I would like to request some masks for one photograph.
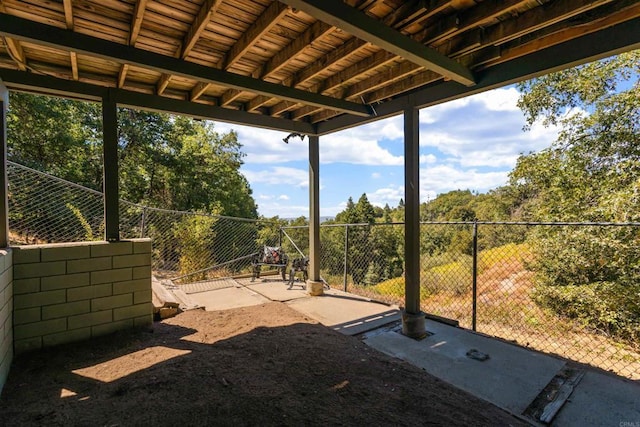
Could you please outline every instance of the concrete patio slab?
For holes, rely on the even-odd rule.
[[[411,339],[401,334],[398,328],[374,332],[365,338],[365,342],[373,348],[422,368],[433,375],[515,414],[521,414],[564,365],[563,361],[458,328],[435,322],[427,322],[427,329],[432,335],[420,341]],[[466,354],[472,350],[488,355],[489,359],[482,361],[470,358]]]
[[[291,289],[288,289],[288,284],[280,279],[272,278],[266,278],[264,279],[256,279],[254,283],[241,281],[241,283],[250,289],[268,298],[273,301],[285,302],[290,300],[309,297],[305,289],[299,286],[295,286]]]
[[[195,302],[204,307],[206,311],[212,311],[223,310],[242,307],[262,304],[270,301],[269,299],[251,290],[244,287],[230,287],[204,292],[193,293],[189,295]]]
[[[640,384],[614,376],[592,371],[587,371],[582,379],[560,411],[552,421],[552,426],[608,426],[635,427],[640,426]]]
[[[400,320],[400,312],[397,307],[389,306],[378,303],[337,290],[332,289],[325,291],[325,295],[292,300],[286,303],[295,310],[333,329],[346,335],[356,335]]]

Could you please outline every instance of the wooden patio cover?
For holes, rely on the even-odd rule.
[[[34,91],[95,100],[104,99],[106,89],[117,104],[302,133],[320,135],[402,112],[408,106],[420,108],[640,46],[640,1],[620,0],[406,0],[0,0],[0,77],[9,89]]]

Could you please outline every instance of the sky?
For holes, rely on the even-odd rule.
[[[558,130],[535,124],[530,131],[523,131],[524,117],[516,105],[519,95],[515,87],[510,86],[420,110],[420,197],[422,202],[432,200],[439,194],[454,190],[470,190],[483,193],[507,183],[509,173],[513,168],[519,155],[548,147],[556,139]],[[345,208],[349,196],[356,202],[364,192],[373,205],[395,207],[404,196],[403,117],[400,115],[370,124],[320,137],[320,216],[333,217]],[[308,215],[308,139],[290,138],[288,145],[282,141],[289,133],[216,122],[214,128],[219,133],[235,130],[246,154],[241,171],[249,181],[260,215],[267,217],[294,218]]]

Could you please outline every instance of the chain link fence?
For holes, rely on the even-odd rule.
[[[496,223],[476,222],[472,223],[425,223],[421,225],[420,247],[421,307],[426,313],[457,322],[460,326],[539,350],[596,366],[635,379],[640,379],[640,224],[552,224]],[[251,276],[251,255],[264,245],[281,246],[291,259],[308,253],[308,226],[284,227],[272,222],[157,209],[120,201],[121,238],[149,237],[153,240],[152,264],[155,276],[172,279],[176,284],[203,284],[208,290],[217,278]],[[104,232],[102,193],[8,162],[10,239],[12,244],[33,244],[90,240],[101,240]],[[387,303],[404,305],[404,224],[323,224],[320,229],[321,245],[321,275],[332,287]]]
[[[235,275],[251,274],[251,257],[262,245],[275,246],[279,244],[280,235],[277,224],[263,221],[151,208],[120,200],[120,238],[149,238],[153,239],[152,266],[155,276],[172,279],[176,284],[196,282]],[[10,243],[16,245],[102,240],[104,232],[104,209],[102,193],[8,161]]]
[[[470,329],[524,346],[602,368],[633,379],[640,379],[640,224],[536,223],[461,223],[422,223],[420,243],[421,308],[425,312]],[[403,274],[404,224],[329,224],[321,226],[321,275],[332,287],[387,303],[404,305],[404,279]],[[308,227],[284,227],[285,233],[299,235],[298,246],[307,251]]]

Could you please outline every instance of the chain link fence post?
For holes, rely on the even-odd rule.
[[[345,224],[344,243],[344,268],[343,283],[344,291],[347,292],[347,287],[348,265],[348,259],[349,237],[349,226]]]
[[[475,219],[473,224],[472,245],[472,330],[476,332],[477,310],[477,285],[478,267],[477,263],[478,255],[478,223]]]

